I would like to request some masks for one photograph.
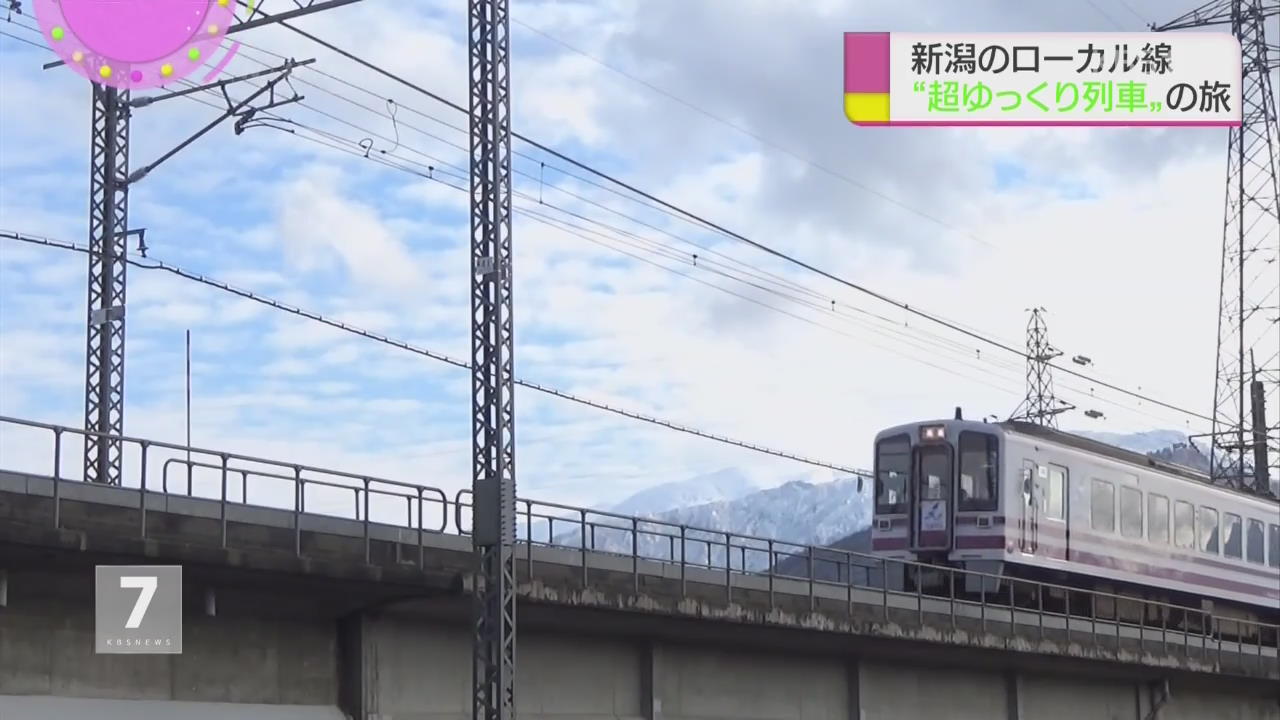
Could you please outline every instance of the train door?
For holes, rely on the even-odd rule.
[[[1034,460],[1024,459],[1022,471],[1021,493],[1022,497],[1019,525],[1020,551],[1024,553],[1035,554],[1038,549],[1038,536],[1043,489],[1043,476],[1047,475],[1047,468],[1036,464]]]
[[[952,453],[950,444],[922,445],[916,447],[916,481],[914,499],[915,511],[913,515],[914,548],[918,550],[950,550],[952,529],[950,520],[952,516],[951,500],[954,477],[952,470]]]

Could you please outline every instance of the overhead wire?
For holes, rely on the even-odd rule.
[[[820,322],[799,315],[695,277],[688,273],[677,270],[583,235],[583,228],[568,225],[561,219],[550,218],[526,207],[513,206],[514,212],[611,249],[641,261],[683,276],[746,301],[804,322],[839,334],[867,345],[887,350],[910,360],[968,379],[983,383],[1002,392],[1011,392],[1016,395],[1019,391],[1011,391],[1008,386],[994,385],[981,379],[955,372],[954,368],[939,365],[910,354],[900,352],[865,340]],[[287,118],[273,118],[279,122],[284,122],[325,138],[320,144],[359,157],[439,183],[463,193],[469,192],[466,187],[445,182],[441,177],[451,177],[465,184],[465,177],[445,172],[436,172],[408,167],[415,162],[394,156],[400,163],[393,162],[389,157],[363,154],[356,141],[341,138],[327,131]],[[800,302],[808,307],[825,312],[825,307],[784,295],[773,289],[761,286],[728,273],[703,266],[702,269],[729,279],[743,282],[759,290]],[[878,328],[870,325],[871,331],[883,334],[882,330],[896,330],[896,328]],[[513,194],[520,198],[532,201],[532,197],[518,191]],[[681,257],[665,254],[668,259],[685,260]],[[854,318],[842,316],[846,321],[857,322]],[[312,140],[316,139],[298,135],[301,139]],[[912,345],[918,349],[929,350],[919,345]],[[992,373],[982,368],[976,368],[981,372]],[[609,240],[619,241],[616,237]]]
[[[380,161],[387,155],[385,151],[378,156],[372,155],[367,147],[360,146],[356,141],[338,136],[322,129],[306,125],[289,118],[273,117],[275,121],[303,127],[313,133],[325,136],[328,140],[347,145],[346,150],[348,154],[364,157],[371,160]],[[806,305],[812,309],[821,310],[830,315],[824,307],[820,307],[814,303],[780,293],[776,289],[763,287],[757,283],[745,280],[734,275],[735,269],[721,270],[705,267],[709,263],[714,264],[715,261],[702,258],[699,264],[697,256],[693,256],[696,265],[702,269],[735,280],[746,283],[762,291],[777,295]],[[594,223],[617,233],[644,241],[642,237],[622,229],[555,205],[516,190],[515,195],[528,200],[532,204],[535,200],[539,204],[552,208],[588,222]],[[436,166],[425,166],[425,172],[421,169],[414,170],[392,163],[385,163],[396,169],[407,170],[426,179],[444,182],[434,175],[439,174],[452,177],[464,184],[468,180],[460,167],[457,174],[447,173]],[[942,344],[951,346],[967,354],[973,352],[972,348],[961,345],[950,339],[934,335],[933,340]],[[338,118],[330,113],[321,113],[327,117],[337,120],[361,132],[377,136],[376,132],[342,118]],[[443,159],[421,151],[410,145],[401,143],[400,148],[419,154],[439,164],[446,164]],[[867,325],[868,329],[883,335],[885,330],[898,335],[907,335],[899,328],[893,326],[882,328],[872,325]],[[683,261],[686,265],[689,255],[674,255],[666,252],[658,251],[658,253],[674,260]],[[821,298],[825,301],[825,296],[794,283],[790,285],[810,294],[813,298]],[[853,309],[885,321],[890,322],[887,318],[854,307]],[[518,211],[528,214],[536,214],[532,209],[524,208]],[[403,162],[418,164],[414,161],[402,158],[397,158]],[[334,147],[334,142],[324,142],[325,146]],[[466,193],[466,188],[451,186]],[[590,230],[578,226],[578,230]],[[635,244],[622,240],[626,244],[633,245]],[[687,277],[688,273],[679,273]],[[837,311],[835,315],[843,315]],[[747,275],[753,275],[748,270]],[[852,323],[857,320],[849,319]],[[833,310],[836,310],[833,303]]]
[[[149,258],[146,262],[127,256],[125,262],[140,269],[160,270],[190,281],[194,281],[263,305],[314,321],[357,336],[416,354],[463,369],[471,369],[470,363],[408,342],[399,340],[274,299],[159,260]],[[516,385],[558,398],[639,421],[759,453],[856,476],[871,477],[867,471],[811,458],[705,431],[690,426],[587,398],[549,386],[515,377]],[[87,254],[91,251],[83,245],[6,230],[0,230],[0,238]]]
[[[782,258],[790,260],[804,268],[882,300],[898,306],[910,313],[938,322],[949,328],[986,343],[1025,357],[1025,353],[1019,351],[1004,344],[968,330],[955,322],[942,320],[935,314],[926,314],[903,303],[889,299],[878,294],[857,286],[788,256],[760,245],[733,233],[688,212],[670,205],[657,198],[641,192],[642,196],[668,208],[664,211],[680,217],[686,217],[696,220],[703,227],[709,227],[715,229],[721,234],[731,237],[735,237],[754,246],[765,249],[769,253]],[[1136,398],[1141,402],[1145,400],[1180,413],[1204,418],[1205,416],[1150,398],[1144,395],[1134,393],[1111,383],[1101,382],[1090,376],[1065,368],[1054,366],[1065,372],[1099,384],[1107,388]],[[371,65],[330,44],[313,37],[309,34],[286,25],[285,26],[357,62],[370,67],[427,95],[455,109],[461,110],[460,106],[455,105],[434,94]],[[538,148],[610,181],[618,184],[634,192],[640,192],[610,176],[580,163],[538,143],[529,140],[518,135],[524,141]],[[328,74],[321,71],[322,74],[355,88],[359,86]],[[340,150],[341,148],[332,143],[323,143]],[[456,126],[442,123],[455,129],[462,130]],[[268,54],[275,54],[268,51],[262,51]],[[427,118],[431,116],[421,113]]]
[[[687,273],[666,266],[590,238],[583,239],[603,245],[632,258],[678,274],[746,301],[870,346],[886,350],[905,358],[962,378],[980,383],[999,391],[1019,397],[1022,392],[959,372],[953,367],[942,366],[907,353],[903,353],[849,334],[825,324],[793,313],[761,301],[691,276]],[[433,180],[463,193],[468,192],[466,187],[448,183],[421,170],[398,164],[385,157],[363,155],[354,141],[340,139],[336,142],[320,142],[325,146],[341,150],[351,155],[374,161],[391,168],[407,172],[429,180]],[[1091,399],[1107,403],[1120,409],[1156,419],[1161,417],[1143,409],[1098,396],[1094,393],[1062,383],[1062,388]],[[564,220],[543,216],[539,218],[581,238],[582,227],[564,226]],[[969,368],[1007,382],[1008,378],[996,374],[984,368],[976,368],[968,363],[962,363]],[[333,138],[339,137],[327,132],[290,120],[294,125]],[[537,212],[514,205],[513,210],[518,214],[538,216]],[[465,182],[467,178],[445,173],[444,177],[452,177],[460,182]],[[531,196],[516,191],[516,197],[532,200]],[[411,164],[415,161],[398,158],[403,162]],[[1017,372],[1021,373],[1021,367],[1014,367]],[[302,139],[314,139],[299,135]],[[915,345],[919,349],[928,349]]]
[[[332,142],[323,142],[321,144],[338,149],[342,149],[350,154],[358,156],[363,155],[366,159],[375,160],[382,160],[379,157],[372,155],[368,152],[368,148],[361,146],[359,150],[351,147],[343,148],[339,148]],[[953,369],[941,367],[926,361],[922,361],[927,365],[958,375],[962,377],[980,382],[1003,392],[1011,392],[1006,386],[998,386],[985,382],[980,379],[973,378],[959,373],[955,373]],[[385,164],[396,169],[404,170],[420,176],[426,179],[441,181],[437,178],[432,177],[433,172],[429,172],[425,173],[420,170],[416,170],[402,166],[396,163],[383,162],[382,164]],[[762,303],[752,298],[746,298],[735,293],[730,292],[730,294],[740,297],[756,304],[762,305],[772,310],[788,315],[795,315],[764,303]],[[1123,404],[1113,402],[1109,402],[1109,404],[1135,411],[1146,416],[1153,416],[1149,412],[1123,405]],[[876,343],[867,343],[874,347],[878,347],[912,359],[918,362],[922,362],[918,358],[914,358],[913,356],[894,351],[875,344]],[[797,318],[809,323],[815,324],[843,335],[849,336],[847,333],[843,333],[828,326],[824,326],[820,323],[814,323],[810,320],[806,318]],[[361,131],[364,132],[374,133],[375,132],[363,127],[347,121],[343,121],[344,123]],[[337,136],[317,128],[310,128],[310,131],[326,135],[331,138],[337,138]],[[587,220],[610,228],[616,231],[619,229],[600,222],[577,214],[577,217],[581,217]],[[423,155],[436,161],[440,161],[440,159],[421,152],[411,147],[405,146],[408,149],[417,153]],[[1074,390],[1084,395],[1085,391],[1072,388],[1064,384],[1063,383],[1062,388]],[[453,177],[461,182],[465,182],[466,178],[460,174],[458,175],[454,175]],[[349,145],[356,145],[355,141],[345,140],[345,143]],[[725,289],[713,284],[708,284],[712,287],[723,291]],[[994,374],[984,369],[978,368],[979,372],[985,372],[994,376]],[[413,161],[402,158],[398,158],[402,162],[413,163]],[[1089,395],[1092,399],[1097,399],[1096,395],[1090,392]],[[296,121],[291,120],[287,120],[287,122],[296,123]],[[687,273],[677,273],[684,275],[688,276]],[[516,196],[522,195],[517,191]],[[987,356],[986,360],[990,360],[990,356]],[[460,189],[456,186],[451,186],[456,189]],[[1011,366],[1005,365],[1006,369]],[[998,378],[1004,380],[1008,380],[1005,378]],[[334,117],[330,114],[327,114],[331,117]],[[658,267],[664,267],[659,264]],[[969,348],[964,348],[965,350],[969,350]],[[363,154],[360,150],[364,150]],[[465,187],[461,189],[465,191]],[[856,340],[860,338],[852,338]],[[307,139],[314,139],[312,138],[304,138]],[[670,268],[663,268],[670,270]],[[524,196],[527,198],[530,196]],[[1012,393],[1016,395],[1017,393]]]
[[[587,164],[513,130],[512,136],[564,162],[614,184],[658,205],[730,238],[737,240],[775,258],[782,260],[848,288],[1001,350],[1031,360],[1027,352],[978,332],[970,330],[933,312],[924,311],[853,281],[820,268],[809,262],[733,231],[698,214],[680,207],[636,187],[607,172]],[[280,25],[374,72],[403,85],[461,113],[468,113],[466,109],[442,96],[295,26],[283,20]],[[1212,422],[1209,416],[1097,378],[1069,367],[1049,362],[1049,367],[1144,402],[1160,406],[1191,417]]]

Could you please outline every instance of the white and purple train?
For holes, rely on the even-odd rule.
[[[1070,587],[1159,601],[1225,616],[1274,623],[1280,620],[1280,504],[1275,499],[1245,494],[1209,484],[1203,474],[1079,436],[1021,422],[986,423],[956,419],[904,424],[880,432],[875,439],[875,504],[870,546],[875,554],[938,566],[976,570],[996,576],[1040,580]],[[890,565],[890,587],[934,586],[951,575],[940,571],[905,572]],[[955,592],[1006,594],[1006,582],[966,575],[965,586]],[[1148,603],[1122,603],[1120,608],[1092,609],[1094,613],[1125,616]],[[1051,599],[1055,605],[1076,603],[1067,591]],[[1178,624],[1200,614],[1182,613],[1163,620]],[[1179,614],[1156,606],[1156,613]]]

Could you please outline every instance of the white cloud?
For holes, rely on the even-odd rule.
[[[1091,372],[1201,411],[1210,403],[1221,212],[1221,144],[1207,134],[1148,131],[868,131],[847,125],[822,67],[838,68],[838,32],[846,27],[1007,23],[1049,29],[1095,25],[1080,9],[934,3],[927,11],[888,2],[792,7],[754,1],[733,9],[646,0],[642,3],[541,3],[516,9],[520,17],[769,140],[763,144],[517,28],[516,129],[584,157],[711,219],[860,283],[1021,345],[1026,306],[1046,305],[1054,344],[1095,358]],[[1022,361],[717,235],[554,171],[519,157],[519,191],[642,237],[641,246],[679,248],[665,260],[624,244],[613,231],[523,199],[516,206],[589,227],[583,234],[819,323],[789,317],[519,215],[515,221],[517,374],[521,377],[742,439],[856,466],[868,464],[871,436],[883,426],[964,409],[970,417],[1012,411],[1023,389]],[[463,359],[469,358],[467,194],[265,129],[234,136],[223,127],[138,186],[131,222],[149,228],[155,253],[241,286]],[[195,442],[206,446],[458,489],[470,482],[468,373],[169,276],[130,270],[128,432],[176,441],[184,431],[180,326],[194,330]],[[776,480],[797,466],[519,390],[517,398],[520,493],[573,503],[615,499],[639,487],[733,464]],[[83,377],[84,257],[0,244],[0,395],[5,411],[78,424]],[[0,225],[81,241],[84,231],[85,92],[64,77],[41,91],[30,73],[5,66],[0,77],[35,113],[0,110]],[[465,118],[276,27],[254,35],[253,45],[305,58],[356,87],[299,70],[302,78],[383,112],[388,96],[397,99],[397,124],[300,82],[307,103],[277,111],[351,139],[401,133],[400,159],[435,163],[408,148],[465,165],[465,136],[413,111],[465,127]],[[457,3],[365,3],[309,18],[307,28],[456,101],[466,99],[465,20]],[[1108,412],[1098,429],[1180,427],[1176,414],[1104,393],[1090,400],[1086,382],[1058,376],[1067,399]],[[174,101],[150,109],[137,125],[138,158],[150,158],[212,111]],[[710,273],[733,264],[716,251],[813,292],[819,309],[807,309]],[[1069,200],[1045,185],[994,192],[991,163],[1013,159],[1038,178],[1086,185],[1091,196]],[[908,210],[771,147],[783,146],[909,206]],[[712,247],[688,263],[692,250],[663,231]]]

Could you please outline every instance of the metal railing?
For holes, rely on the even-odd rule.
[[[592,557],[618,557],[637,592],[644,576],[656,575],[678,582],[683,597],[692,583],[722,585],[726,603],[749,591],[767,593],[769,609],[777,607],[780,594],[807,601],[809,610],[831,610],[842,604],[849,616],[870,611],[886,622],[925,624],[926,615],[954,631],[972,624],[985,636],[992,626],[1006,628],[1005,643],[1016,637],[1041,642],[1054,632],[1069,646],[1085,639],[1093,649],[1114,654],[1158,648],[1221,663],[1224,655],[1255,658],[1258,669],[1279,668],[1276,648],[1280,626],[1138,597],[889,558],[842,548],[815,546],[522,498],[517,500],[518,560],[529,578],[535,575],[535,548],[549,548],[577,556],[559,563],[575,562],[583,586],[590,585],[592,572],[618,574],[619,568],[594,568]],[[266,507],[293,513],[294,553],[303,555],[303,515],[326,515],[357,521],[362,527],[365,561],[369,562],[374,526],[390,526],[414,531],[418,567],[425,567],[425,537],[432,534],[469,534],[470,490],[462,489],[451,497],[440,488],[252,456],[124,436],[101,436],[122,443],[127,490],[138,490],[139,537],[148,538],[149,493],[218,501],[221,546],[228,546],[228,506]],[[0,415],[0,428],[22,428],[52,436],[53,459],[48,477],[53,481],[53,523],[60,528],[64,484],[83,481],[64,472],[62,454],[80,460],[79,448],[68,448],[68,439],[99,435],[90,431]],[[889,577],[942,578],[932,589],[890,589]],[[981,590],[961,593],[966,580]]]

